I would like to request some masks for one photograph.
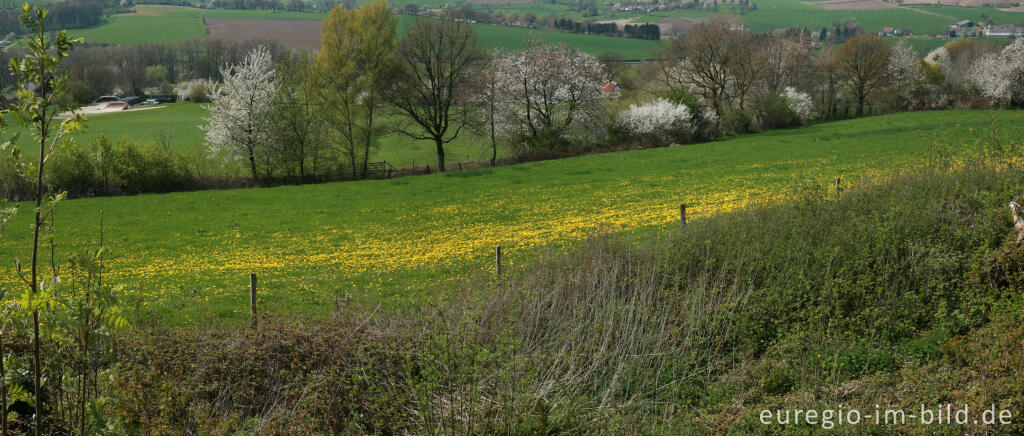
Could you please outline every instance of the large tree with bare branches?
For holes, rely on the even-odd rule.
[[[470,68],[481,57],[476,49],[477,38],[476,33],[469,23],[456,19],[449,14],[438,18],[419,18],[406,32],[397,45],[394,55],[395,75],[392,85],[385,90],[386,99],[410,121],[405,126],[399,125],[395,130],[414,139],[429,140],[435,142],[439,171],[445,171],[445,154],[444,145],[456,139],[465,123],[466,105],[459,104],[470,88]]]
[[[742,105],[748,93],[758,79],[760,72],[754,52],[753,35],[734,24],[722,19],[715,19],[709,22],[698,25],[686,37],[675,40],[662,54],[662,72],[669,86],[686,88],[691,90],[709,104],[716,113],[721,115],[734,99]]]
[[[869,95],[886,84],[889,76],[888,66],[892,46],[877,36],[869,35],[859,35],[850,39],[840,47],[835,58],[835,66],[840,76],[857,100],[857,116],[863,116],[865,103]]]

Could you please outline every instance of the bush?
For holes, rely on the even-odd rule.
[[[691,138],[695,140],[706,138],[713,136],[708,130],[711,126],[713,120],[713,116],[707,106],[700,102],[699,98],[686,89],[679,87],[672,87],[670,90],[662,94],[662,97],[673,103],[682,104],[686,105],[690,110],[691,114],[690,123],[692,131]]]
[[[734,134],[745,133],[751,130],[752,122],[752,118],[749,113],[739,108],[730,108],[725,111],[721,118],[721,126],[724,134]]]
[[[32,185],[29,179],[24,176],[26,172],[25,163],[22,159],[19,146],[9,144],[5,146],[0,146],[0,198],[11,200],[18,201],[30,198],[33,192]]]
[[[122,138],[114,145],[106,136],[101,135],[87,145],[71,147],[54,156],[47,168],[45,180],[50,189],[67,191],[73,197],[168,192],[193,189],[199,183],[191,172],[187,158],[178,153],[154,147],[140,147],[127,138]]]
[[[768,95],[756,99],[753,104],[753,111],[756,116],[759,128],[762,129],[774,129],[790,127],[800,125],[801,121],[799,117],[791,107],[788,99],[781,95]]]
[[[663,146],[673,143],[680,143],[689,142],[694,131],[691,121],[692,113],[689,107],[684,104],[674,103],[662,98],[640,105],[631,105],[618,115],[617,126],[619,131],[644,145]]]

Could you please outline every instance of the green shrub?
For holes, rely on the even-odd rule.
[[[121,138],[113,145],[105,135],[100,135],[87,145],[76,145],[55,156],[47,167],[46,182],[52,190],[67,191],[70,195],[78,197],[89,196],[169,192],[193,189],[199,183],[192,174],[187,158],[179,153],[154,147],[140,147],[127,138]]]
[[[803,123],[797,113],[793,110],[789,102],[784,96],[778,95],[768,95],[757,98],[753,103],[753,111],[758,123],[759,128],[766,130],[784,128],[798,126]]]
[[[739,108],[730,108],[723,113],[721,119],[721,127],[724,134],[737,134],[749,132],[752,126],[752,118],[749,113]]]

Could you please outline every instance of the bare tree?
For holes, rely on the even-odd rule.
[[[474,93],[470,99],[476,110],[472,114],[476,117],[469,125],[476,134],[489,137],[492,150],[490,161],[491,166],[496,165],[497,151],[498,121],[499,113],[506,105],[502,100],[505,96],[499,91],[498,72],[492,67],[502,55],[499,51],[495,50],[488,55],[488,59],[475,77]]]
[[[819,52],[818,56],[813,60],[813,72],[811,79],[814,85],[815,92],[818,97],[818,104],[823,118],[831,119],[836,117],[838,112],[839,92],[839,75],[836,69],[834,52],[830,44],[826,44]]]
[[[413,26],[408,29],[397,45],[394,56],[396,66],[395,75],[391,86],[385,89],[386,99],[413,123],[415,131],[401,126],[396,128],[400,133],[415,139],[430,140],[435,143],[439,171],[445,171],[445,154],[444,145],[456,139],[465,122],[467,105],[458,104],[459,95],[469,91],[471,82],[470,68],[480,57],[476,48],[477,38],[475,30],[466,21],[456,20],[452,15],[444,15],[438,19],[430,18],[418,18]]]
[[[683,38],[675,40],[662,54],[662,73],[669,86],[687,88],[699,96],[711,106],[715,113],[721,115],[728,106],[733,95],[743,99],[757,72],[755,66],[751,61],[750,34],[725,20],[715,19],[707,23],[703,23],[697,26]]]
[[[772,36],[764,39],[759,46],[758,54],[760,58],[759,66],[761,70],[761,82],[765,93],[775,95],[782,93],[785,88],[796,86],[801,80],[801,76],[810,70],[808,54],[809,50],[808,44],[804,41]]]
[[[874,35],[857,35],[850,39],[840,47],[835,60],[837,71],[844,80],[846,85],[857,99],[857,116],[864,116],[864,106],[869,95],[886,84],[889,76],[888,63],[892,49],[891,45]]]
[[[310,76],[313,67],[311,58],[304,54],[296,53],[279,62],[280,91],[276,95],[272,117],[274,125],[272,151],[287,175],[296,175],[303,180],[310,174],[316,175],[324,155],[321,145],[324,139],[326,128],[316,102],[316,83]]]

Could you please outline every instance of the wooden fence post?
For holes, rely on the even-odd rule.
[[[254,327],[257,322],[257,277],[256,273],[250,273],[250,299],[251,311],[252,323]]]
[[[496,246],[495,249],[496,274],[499,278],[502,274],[502,257],[501,246]]]
[[[687,224],[686,211],[686,205],[681,203],[680,208],[680,216],[681,228],[685,228],[686,224]]]

